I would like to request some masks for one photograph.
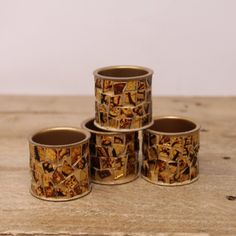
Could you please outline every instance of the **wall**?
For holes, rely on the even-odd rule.
[[[0,94],[94,94],[92,72],[95,68],[108,65],[123,64],[135,64],[151,67],[156,72],[153,84],[153,94],[158,95],[236,95],[236,13],[235,15],[236,1],[232,0],[99,0],[63,0],[27,0],[16,1],[1,0],[0,5]]]

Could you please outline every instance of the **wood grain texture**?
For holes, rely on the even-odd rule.
[[[42,201],[32,197],[29,193],[29,179],[28,160],[29,161],[27,135],[41,128],[59,125],[76,126],[78,127],[83,120],[94,115],[94,97],[40,97],[0,96],[0,185],[1,189],[0,200],[0,235],[101,235],[148,235],[177,236],[236,235],[236,200],[228,200],[225,196],[236,196],[236,97],[223,98],[165,97],[153,98],[154,115],[165,115],[170,114],[191,117],[201,124],[200,179],[193,184],[179,187],[161,187],[148,183],[140,178],[132,183],[116,186],[93,185],[93,190],[88,196],[71,202],[58,203]]]

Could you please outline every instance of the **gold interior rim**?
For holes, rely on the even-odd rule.
[[[94,71],[94,76],[97,77],[110,80],[136,80],[148,77],[152,75],[153,73],[154,72],[150,69],[145,67],[140,66],[120,65],[118,66],[111,66],[100,68]]]
[[[65,147],[72,146],[83,143],[89,140],[91,134],[87,131],[79,128],[65,127],[53,127],[55,128],[50,128],[44,129],[31,135],[29,139],[30,143],[31,143],[38,146],[51,147]]]
[[[173,135],[184,135],[192,133],[198,131],[200,128],[200,126],[195,122],[187,118],[175,116],[164,116],[162,117],[158,117],[154,118],[154,123],[149,129],[148,127],[148,131],[156,134]]]

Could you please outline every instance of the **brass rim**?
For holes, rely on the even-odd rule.
[[[112,66],[104,67],[96,69],[93,73],[96,78],[98,78],[110,80],[116,80],[120,81],[125,80],[138,80],[146,78],[153,75],[154,71],[149,68],[140,66],[126,65],[115,65],[117,66]],[[120,70],[118,69],[122,70],[122,69],[138,71],[142,71],[145,72],[145,73],[141,75],[129,76],[112,76],[102,75],[101,72],[103,72],[111,70]]]
[[[83,143],[88,141],[89,140],[91,135],[90,134],[88,131],[80,128],[70,127],[53,127],[49,128],[46,128],[41,130],[37,132],[35,132],[29,136],[28,141],[32,144],[36,146],[39,146],[53,148],[64,147],[68,147],[75,146],[79,144],[83,144]],[[74,142],[73,142],[66,144],[45,144],[38,142],[34,141],[33,138],[37,135],[52,131],[59,131],[57,130],[64,131],[72,131],[85,136],[82,140]]]
[[[121,180],[117,180],[106,182],[98,181],[100,180],[91,179],[91,182],[98,185],[108,185],[106,186],[113,185],[120,185],[127,184],[134,181],[138,179],[140,175],[140,173],[135,174],[137,175],[132,176],[132,178],[129,178],[125,177]]]
[[[110,135],[119,135],[132,132],[136,132],[146,128],[153,124],[153,121],[152,123],[147,125],[147,126],[135,129],[116,129],[100,126],[97,122],[96,124],[95,118],[90,118],[85,120],[81,123],[81,127],[86,130],[90,132],[91,133],[97,134]],[[99,131],[92,129],[89,128],[85,125],[89,122],[93,122],[94,126],[99,129]]]
[[[147,129],[151,126],[152,126],[154,122],[153,120],[148,124],[139,128],[129,129],[117,129],[103,126],[99,126],[101,125],[99,124],[94,120],[94,125],[99,128],[104,130],[108,130],[113,132],[114,135],[115,131],[117,133],[122,133],[135,132]]]
[[[161,186],[169,187],[182,186],[190,184],[197,181],[199,179],[199,175],[193,179],[191,180],[187,180],[182,182],[168,183],[164,183],[160,181],[153,181],[151,180],[147,177],[141,174],[141,177],[146,181],[152,184],[158,185]]]
[[[194,124],[195,126],[194,128],[186,131],[178,132],[167,132],[155,130],[152,127],[152,126],[147,129],[148,132],[155,134],[167,135],[172,136],[176,136],[187,135],[191,134],[200,130],[200,125],[198,124],[194,121],[188,118],[179,116],[160,116],[158,117],[154,117],[153,119],[153,123],[155,123],[155,121],[163,119],[176,120],[183,120],[190,123]]]
[[[49,197],[49,198],[36,195],[32,190],[31,187],[29,191],[32,196],[38,199],[46,201],[55,202],[63,202],[75,200],[83,197],[89,194],[92,190],[92,187],[90,182],[89,190],[79,195],[74,196],[70,198],[65,198]]]

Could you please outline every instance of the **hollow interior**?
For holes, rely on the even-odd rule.
[[[196,128],[196,124],[195,124],[192,122],[184,119],[178,118],[162,118],[155,120],[153,125],[149,128],[158,132],[173,133],[185,132],[190,131]]]
[[[33,136],[32,139],[35,142],[39,144],[46,145],[66,145],[79,142],[86,138],[85,134],[75,130],[63,129],[56,129],[54,130],[47,130],[39,133]]]
[[[105,69],[98,72],[99,75],[113,77],[121,78],[124,77],[131,77],[142,76],[148,74],[148,71],[143,69],[135,68],[125,68],[120,67],[122,68],[115,68]]]
[[[101,132],[105,132],[105,133],[109,131],[103,130],[99,128],[94,125],[94,119],[91,120],[89,120],[89,121],[85,123],[85,127],[93,131]]]

